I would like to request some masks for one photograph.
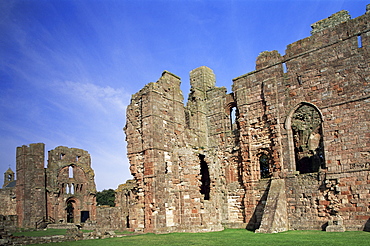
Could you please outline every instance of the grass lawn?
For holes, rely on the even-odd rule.
[[[15,236],[21,236],[38,237],[46,236],[59,235],[65,235],[66,233],[66,229],[48,229],[48,230],[30,231],[16,232],[12,234]]]
[[[269,245],[273,246],[280,245],[291,245],[295,246],[304,245],[326,245],[341,245],[345,246],[354,245],[370,245],[370,233],[361,231],[347,232],[342,233],[338,232],[308,231],[291,231],[274,234],[257,234],[253,232],[242,229],[227,229],[221,232],[199,233],[182,233],[160,234],[148,234],[132,236],[127,236],[120,238],[114,238],[95,240],[88,240],[60,243],[51,243],[46,245],[67,246],[76,246],[81,245],[96,246],[124,245],[147,246],[164,246],[169,245],[174,246],[179,245],[224,246],[230,246],[251,245],[255,246],[264,245]]]
[[[14,236],[19,236],[36,237],[48,236],[59,235],[65,235],[67,230],[65,229],[48,229],[46,230],[33,231],[29,231],[17,232],[13,233]],[[94,230],[82,230],[82,232],[91,232]]]

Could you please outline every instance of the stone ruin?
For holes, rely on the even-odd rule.
[[[13,215],[17,217],[13,224],[19,228],[43,228],[49,224],[63,225],[68,228],[68,224],[83,223],[90,221],[96,221],[96,188],[94,180],[94,172],[91,167],[91,158],[87,151],[79,149],[71,148],[60,146],[48,152],[48,161],[47,168],[44,168],[45,145],[41,143],[25,145],[17,148],[16,159],[16,168],[17,180],[14,179],[14,172],[9,169],[5,174],[3,189],[0,190],[0,195],[2,199],[1,214],[9,216]]]
[[[369,129],[370,109],[370,67],[369,63],[370,33],[370,12],[352,20],[346,11],[342,11],[312,25],[312,36],[288,45],[285,56],[276,51],[262,52],[257,58],[255,71],[233,79],[232,93],[227,93],[225,87],[217,87],[214,73],[209,67],[200,67],[190,72],[190,92],[185,107],[179,77],[165,70],[157,82],[148,84],[133,96],[127,110],[127,122],[125,127],[128,155],[134,180],[130,181],[131,186],[118,194],[126,211],[124,217],[126,226],[136,231],[161,233],[179,231],[196,232],[221,230],[225,227],[232,228],[246,228],[258,232],[269,233],[290,230],[319,230],[327,228],[331,231],[363,230],[370,217],[370,133]]]
[[[127,110],[127,120],[125,129],[130,170],[134,179],[120,185],[116,191],[116,208],[96,207],[94,177],[89,154],[84,150],[59,147],[49,152],[48,168],[44,168],[44,144],[33,144],[17,148],[17,181],[11,169],[5,173],[4,185],[0,192],[2,223],[14,227],[34,228],[42,224],[60,224],[83,223],[93,227],[156,233],[217,231],[226,228],[244,228],[262,233],[271,233],[289,230],[323,230],[333,231],[356,230],[370,230],[370,133],[369,129],[370,109],[370,67],[369,63],[370,33],[370,4],[365,14],[352,20],[346,11],[342,11],[312,25],[312,35],[287,46],[285,56],[276,51],[262,52],[257,58],[255,71],[233,79],[232,93],[228,93],[224,87],[217,87],[214,72],[208,67],[199,67],[190,72],[190,92],[185,107],[179,77],[165,70],[156,83],[150,83],[133,96]]]

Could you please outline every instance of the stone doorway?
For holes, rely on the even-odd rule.
[[[81,211],[81,223],[85,223],[90,217],[89,211]]]
[[[74,206],[75,202],[73,200],[69,200],[68,202],[67,200],[66,214],[67,212],[67,223],[74,223]]]

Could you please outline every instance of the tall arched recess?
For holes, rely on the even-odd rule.
[[[307,173],[318,172],[320,168],[324,168],[325,166],[324,152],[323,137],[322,116],[317,107],[309,103],[301,103],[292,110],[287,119],[286,128],[288,131],[290,156],[291,156],[290,163],[295,163],[295,167],[291,166],[291,168],[302,173]]]

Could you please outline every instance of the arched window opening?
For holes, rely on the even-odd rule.
[[[284,63],[286,62],[282,63],[283,68],[283,72],[286,73],[288,72],[288,68],[286,63]]]
[[[67,204],[66,213],[67,211],[67,223],[74,223],[74,202],[72,201],[68,201]]]
[[[70,194],[74,194],[74,184],[72,182],[70,190],[71,191]]]
[[[322,122],[320,114],[314,107],[307,104],[303,104],[296,110],[292,117],[292,125],[291,125],[293,136],[294,147],[296,166],[296,170],[302,173],[307,173],[318,172],[320,167],[324,168],[324,153],[322,133]]]
[[[204,200],[209,200],[210,198],[210,180],[209,169],[207,164],[204,159],[205,159],[205,156],[201,154],[199,154],[200,162],[200,168],[201,182],[200,193],[204,195]]]
[[[130,228],[130,223],[129,216],[126,216],[126,228]]]
[[[229,113],[231,129],[234,130],[238,129],[237,128],[237,124],[238,110],[236,106],[232,106],[231,108],[230,106],[230,111]]]
[[[266,154],[262,154],[259,159],[260,169],[260,175],[261,179],[265,178],[269,178],[270,177],[269,166],[269,159],[267,155]]]
[[[73,178],[74,177],[73,174],[73,167],[71,166],[69,166],[69,178]]]
[[[362,37],[363,36],[359,35],[357,37],[358,48],[362,48]]]
[[[8,174],[7,179],[7,181],[13,181],[13,175],[12,174]]]

